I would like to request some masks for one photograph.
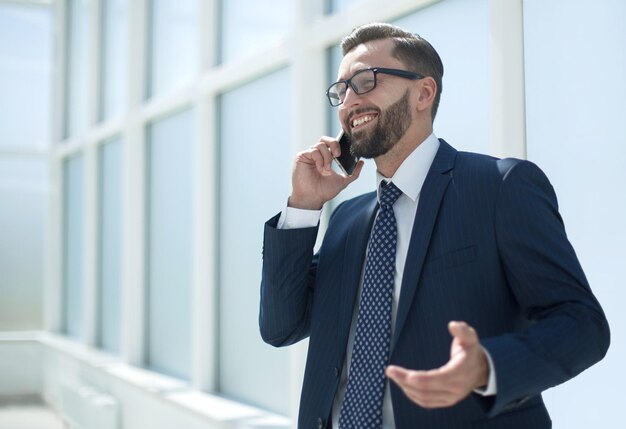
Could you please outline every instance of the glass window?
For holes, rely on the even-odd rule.
[[[353,5],[364,1],[362,0],[326,0],[326,9],[328,13],[334,13],[342,11]]]
[[[90,2],[86,0],[68,0],[68,31],[67,52],[68,58],[66,82],[67,103],[66,118],[66,137],[76,137],[85,131],[89,124],[88,112],[89,108],[88,92],[89,76],[89,59],[90,37],[89,24]]]
[[[626,274],[624,243],[626,239],[626,135],[624,121],[626,117],[626,33],[626,2],[616,1],[602,2],[602,8],[588,2],[559,0],[547,3],[539,0],[525,0],[523,4],[527,145],[528,158],[539,165],[547,174],[555,188],[568,235],[574,246],[593,290],[600,302],[614,331],[626,326],[626,315],[623,304],[626,300],[626,290],[623,285]],[[572,382],[550,389],[545,396],[552,418],[559,426],[568,428],[609,427],[622,418],[623,396],[622,387],[626,382],[621,359],[607,358]],[[626,335],[612,335],[610,356],[626,356]],[[586,401],[585,408],[572,412],[571,407],[585,390],[602,392]]]
[[[44,276],[44,243],[46,219],[47,185],[47,160],[0,156],[0,316],[0,330],[42,330],[42,300]]]
[[[290,30],[293,11],[293,0],[224,0],[221,2],[222,14],[221,61],[225,63],[252,53],[257,53],[263,49],[268,47],[284,38]]]
[[[258,328],[262,236],[264,223],[285,205],[290,191],[290,174],[292,162],[289,141],[290,96],[286,88],[290,87],[289,69],[283,69],[224,94],[221,98],[220,122],[221,132],[220,140],[221,164],[219,268],[220,272],[219,361],[219,387],[223,395],[284,414],[289,414],[288,373],[289,363],[287,350],[276,349],[262,342]]]
[[[100,221],[99,230],[99,326],[99,345],[105,349],[116,352],[120,352],[121,316],[121,292],[122,232],[122,142],[120,138],[116,138],[102,145],[99,152],[99,217]]]
[[[168,0],[152,0],[150,14],[150,57],[148,98],[169,93],[191,83],[197,73],[198,54],[197,43],[197,0],[180,0],[175,2]]]
[[[123,114],[126,102],[127,62],[127,0],[103,0],[102,7],[102,45],[101,50],[102,60],[102,73],[100,105],[100,118],[104,120]]]
[[[0,4],[0,119],[0,147],[22,147],[35,148],[45,146],[50,137],[50,123],[49,106],[51,102],[50,85],[51,75],[50,71],[52,32],[52,16],[48,7],[21,6],[14,4]]]
[[[158,371],[185,379],[189,379],[191,362],[191,292],[192,230],[193,110],[186,110],[150,124],[148,131],[148,246],[147,271],[148,293],[148,334],[147,338],[148,354],[147,365]]]
[[[64,248],[63,317],[63,331],[72,337],[80,337],[82,333],[83,260],[83,158],[80,154],[66,160],[64,166]]]

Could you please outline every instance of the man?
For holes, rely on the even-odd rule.
[[[379,186],[376,191],[345,202],[333,212],[320,251],[313,256],[321,207],[358,177],[363,165],[361,160],[350,177],[331,170],[332,159],[341,153],[337,140],[326,137],[296,156],[292,177],[292,190],[286,210],[266,223],[259,327],[265,341],[275,346],[286,346],[310,336],[298,428],[526,428],[547,428],[552,425],[540,393],[576,375],[605,356],[609,342],[609,327],[564,231],[553,189],[544,174],[531,162],[459,152],[434,136],[432,126],[441,94],[443,66],[437,53],[426,40],[388,24],[371,24],[357,28],[341,42],[344,54],[338,78],[326,93],[332,105],[337,105],[339,118],[356,156],[375,159]]]

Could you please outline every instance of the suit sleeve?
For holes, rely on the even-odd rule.
[[[508,283],[522,310],[531,323],[524,332],[483,339],[482,344],[491,354],[497,376],[497,394],[490,411],[491,416],[516,406],[544,390],[569,380],[604,357],[609,346],[610,338],[608,323],[598,302],[592,293],[573,248],[567,238],[554,191],[547,178],[540,169],[530,162],[523,161],[512,167],[503,178],[496,208],[495,223],[497,242]]]
[[[308,336],[310,331],[310,318],[317,261],[313,254],[318,228],[277,229],[276,225],[279,215],[265,223],[259,321],[261,335],[264,341],[277,347],[291,345]]]

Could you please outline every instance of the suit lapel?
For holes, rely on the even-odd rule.
[[[378,205],[375,191],[371,198],[357,215],[352,223],[345,246],[341,285],[342,290],[339,323],[338,330],[340,337],[347,339],[354,309],[363,267],[367,244],[369,239],[370,233]]]
[[[412,231],[403,277],[392,346],[392,350],[401,332],[412,304],[427,251],[442,200],[452,175],[456,154],[456,150],[440,138],[440,147],[428,173],[422,188]]]

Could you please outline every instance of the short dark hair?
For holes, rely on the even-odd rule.
[[[420,36],[409,32],[391,24],[383,23],[371,23],[356,28],[347,36],[342,39],[341,46],[344,56],[357,46],[371,41],[385,39],[394,39],[395,47],[391,55],[402,61],[411,71],[431,77],[435,80],[437,87],[435,98],[432,107],[432,120],[434,120],[437,112],[442,90],[442,79],[444,71],[443,64],[439,55],[430,43]]]

